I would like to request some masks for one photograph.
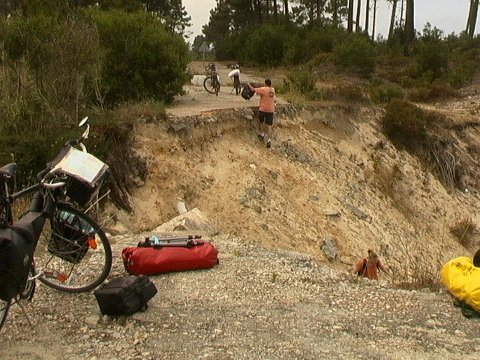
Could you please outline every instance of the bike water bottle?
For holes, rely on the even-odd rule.
[[[160,245],[160,239],[156,236],[154,235],[150,237],[149,240],[151,246]]]

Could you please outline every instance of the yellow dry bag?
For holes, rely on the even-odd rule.
[[[475,267],[471,258],[467,257],[458,257],[444,264],[441,271],[442,282],[453,296],[469,305],[475,310],[480,312],[480,267]]]

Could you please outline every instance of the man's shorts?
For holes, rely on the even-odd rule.
[[[260,111],[258,115],[260,123],[265,123],[268,125],[273,125],[273,113]]]

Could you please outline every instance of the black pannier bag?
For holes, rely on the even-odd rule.
[[[0,229],[0,300],[9,301],[23,291],[23,287],[32,265],[33,258],[34,240],[27,234],[21,234],[9,227]]]
[[[252,90],[246,85],[245,84],[241,92],[241,95],[244,99],[249,100],[252,98],[255,93],[256,92]]]
[[[145,311],[148,306],[148,301],[158,293],[154,283],[147,276],[141,275],[139,276],[122,276],[115,278],[104,284],[93,292],[96,298],[102,314],[107,315],[129,315],[139,311]]]
[[[52,228],[52,232],[50,240],[48,244],[48,251],[52,254],[64,260],[74,264],[79,263],[85,256],[90,246],[89,240],[95,241],[95,231],[90,225],[80,219],[74,214],[67,211],[61,211],[51,220]]]

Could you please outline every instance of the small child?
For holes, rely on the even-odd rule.
[[[356,263],[354,271],[355,275],[366,277],[373,280],[378,280],[379,276],[378,275],[378,270],[381,270],[386,273],[390,273],[387,268],[379,258],[376,252],[372,250],[368,250],[368,257],[361,259]]]

